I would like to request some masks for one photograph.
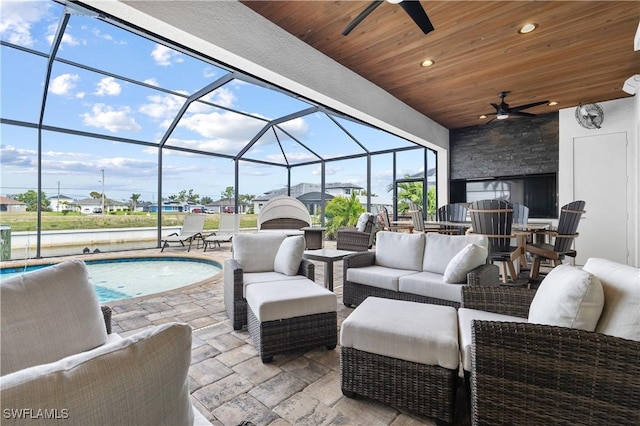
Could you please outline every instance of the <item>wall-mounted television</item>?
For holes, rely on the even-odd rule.
[[[550,174],[498,177],[479,179],[456,180],[451,182],[450,189],[450,203],[469,203],[477,200],[488,199],[500,199],[523,204],[529,207],[529,218],[558,218],[557,195],[557,174]]]

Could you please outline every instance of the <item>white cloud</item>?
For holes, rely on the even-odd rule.
[[[70,29],[71,28],[67,27],[63,35],[61,43],[63,45],[65,44],[71,46],[76,46],[80,44],[80,43],[74,36],[69,33]],[[52,44],[57,30],[58,25],[59,24],[56,23],[49,25],[47,29],[48,33],[46,37],[49,44]]]
[[[309,132],[309,128],[307,122],[301,117],[296,118],[278,125],[281,128],[286,131],[293,136],[300,139],[306,136]]]
[[[173,119],[184,103],[186,99],[175,95],[154,95],[146,97],[150,102],[141,106],[138,111],[153,118],[160,119]]]
[[[204,99],[221,106],[225,107],[230,108],[235,104],[236,98],[234,93],[228,89],[224,88],[220,88],[211,93],[209,97],[204,97]]]
[[[103,128],[115,133],[121,131],[140,131],[141,127],[136,122],[134,118],[129,117],[130,109],[127,107],[123,107],[117,110],[110,106],[99,103],[93,106],[91,112],[82,114],[83,122],[85,125],[98,128]]]
[[[180,121],[179,126],[184,127],[201,135],[207,138],[219,138],[224,139],[249,141],[264,125],[264,123],[238,114],[227,112],[214,112],[207,114],[195,114],[184,118]]]
[[[160,86],[158,82],[155,78],[150,78],[143,81],[143,82],[150,85],[158,87]]]
[[[35,1],[31,2],[23,1],[8,1],[2,0],[0,3],[0,36],[11,43],[29,47],[34,45],[35,41],[31,32],[32,25],[39,22],[47,13],[51,5],[49,2],[45,2]]]
[[[173,63],[179,63],[183,62],[182,54],[163,45],[157,44],[151,53],[151,55],[156,64],[162,66],[169,66]]]
[[[216,76],[217,74],[217,70],[211,67],[205,67],[203,70],[203,77],[208,78],[212,78]]]
[[[26,167],[35,164],[37,151],[17,148],[12,145],[4,145],[0,145],[0,162],[3,166],[22,166]]]
[[[50,83],[49,90],[53,93],[57,95],[66,96],[72,96],[73,89],[75,88],[77,84],[80,80],[80,77],[76,74],[72,74],[66,73],[55,77]]]
[[[112,77],[106,77],[101,79],[97,85],[96,92],[93,93],[98,96],[118,96],[121,92],[121,85]]]

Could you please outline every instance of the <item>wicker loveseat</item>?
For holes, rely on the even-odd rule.
[[[637,369],[640,364],[640,269],[603,259],[588,259],[582,271],[567,265],[553,269],[537,291],[518,288],[466,286],[463,290],[463,307],[458,311],[462,357],[465,370],[471,369],[472,424],[592,424],[637,425],[640,421],[640,376]],[[583,292],[578,294],[579,310],[571,312],[576,303],[568,295],[582,286]],[[548,321],[539,315],[541,306],[548,313]],[[572,326],[548,325],[563,323],[568,317]]]
[[[474,235],[464,236],[433,233],[423,234],[412,234],[396,232],[379,231],[374,252],[363,252],[350,255],[343,259],[343,303],[348,306],[358,305],[370,296],[401,300],[452,306],[458,308],[462,299],[461,290],[464,285],[499,285],[499,271],[497,266],[486,264],[487,244],[486,237]]]

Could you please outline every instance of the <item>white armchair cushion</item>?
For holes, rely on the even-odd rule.
[[[1,376],[25,368],[59,360],[67,356],[92,349],[104,344],[107,340],[105,323],[95,291],[88,279],[88,273],[84,262],[77,259],[2,280],[0,284],[0,321],[2,325],[2,331],[0,335],[1,365]]]
[[[357,221],[356,226],[356,230],[359,232],[364,232],[368,221],[369,221],[369,217],[373,214],[366,212],[360,215]]]
[[[302,236],[292,236],[284,239],[277,252],[274,262],[273,271],[289,276],[296,275],[299,269],[305,247],[305,238]]]
[[[635,267],[600,258],[589,258],[582,269],[596,276],[601,281],[604,293],[605,302],[601,317],[596,328],[597,332],[632,340],[640,341],[640,268]]]
[[[191,357],[191,328],[185,324],[171,323],[152,328],[113,343],[48,364],[44,364],[21,370],[2,377],[0,395],[3,409],[57,409],[59,414],[66,410],[69,419],[60,422],[78,425],[192,425],[194,416],[190,400],[188,374]]]
[[[486,236],[478,235],[450,235],[431,232],[426,234],[423,263],[422,264],[422,271],[444,274],[447,267],[453,258],[469,244],[475,244],[482,247],[488,248],[488,241]]]
[[[235,235],[232,240],[232,244],[233,258],[238,261],[244,272],[264,272],[273,271],[276,255],[281,244],[286,237],[286,234],[266,232],[265,233],[249,234],[240,233]]]
[[[474,244],[468,244],[451,259],[444,272],[444,282],[448,283],[459,284],[467,283],[467,274],[472,270],[481,265],[486,263],[488,252],[487,248]]]
[[[386,267],[397,269],[419,271],[421,270],[424,245],[424,234],[412,234],[396,232],[381,231],[377,233],[376,251],[375,260],[376,265]]]
[[[528,322],[533,323],[574,328],[589,331],[594,331],[601,315],[604,304],[604,295],[601,283],[598,278],[586,271],[578,269],[570,265],[561,265],[554,268],[541,283],[530,306]]]

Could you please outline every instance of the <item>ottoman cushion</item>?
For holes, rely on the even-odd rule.
[[[451,369],[457,369],[459,365],[458,338],[458,326],[456,309],[452,307],[369,297],[356,308],[342,324],[340,335],[340,344],[344,347],[348,347],[375,354],[408,361]]]
[[[259,321],[264,322],[329,312],[335,312],[337,308],[337,299],[334,293],[306,278],[301,279],[268,282],[246,287],[246,299],[249,306]]]

